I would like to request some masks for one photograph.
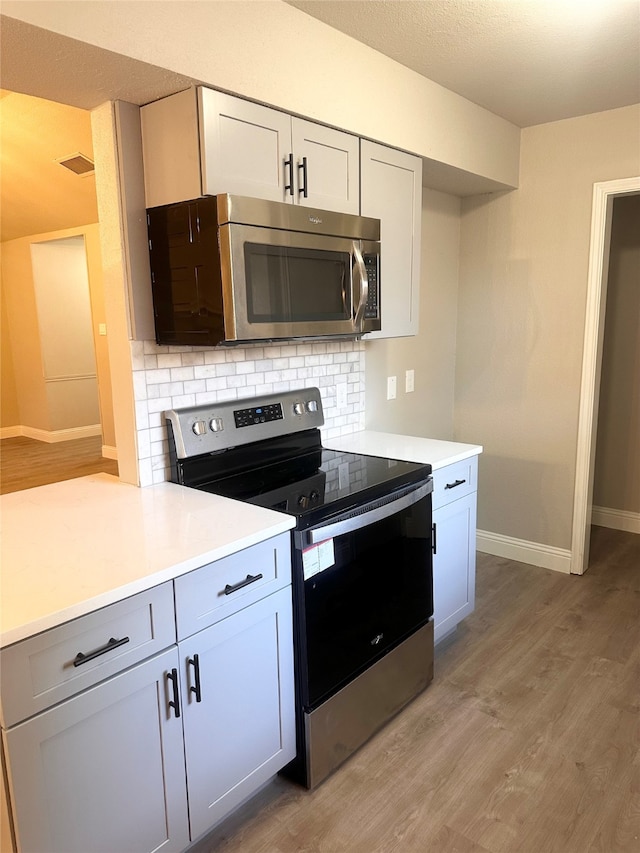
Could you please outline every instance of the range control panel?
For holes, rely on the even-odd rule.
[[[277,403],[272,405],[262,406],[257,406],[233,411],[236,428],[239,428],[283,419],[282,403]]]
[[[174,443],[178,459],[183,459],[265,439],[276,437],[322,426],[324,421],[320,392],[318,388],[311,388],[254,398],[223,402],[166,411],[164,415],[168,425],[169,441]]]

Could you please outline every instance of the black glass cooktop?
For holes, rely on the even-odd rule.
[[[297,516],[299,529],[308,526],[320,517],[324,519],[384,496],[398,489],[423,480],[431,473],[431,465],[332,450],[321,447],[293,457],[282,459],[276,453],[273,462],[269,461],[269,448],[263,448],[263,464],[201,480],[195,487],[209,492],[267,507]]]

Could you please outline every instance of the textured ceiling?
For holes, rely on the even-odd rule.
[[[522,127],[620,107],[640,101],[640,0],[284,0],[286,2],[496,114]]]
[[[93,160],[93,152],[90,114],[84,110],[24,95],[2,91],[0,101],[0,139],[1,157],[0,207],[2,214],[0,237],[2,241],[29,235],[44,233],[97,222],[98,218],[94,175],[80,177],[59,164],[55,160],[79,152]]]
[[[640,0],[395,0],[287,0],[290,4],[522,127],[640,102]],[[0,76],[3,88],[28,95],[7,94],[0,103],[2,127],[2,155],[1,174],[2,240],[55,230],[96,221],[93,177],[79,178],[55,163],[55,159],[78,151],[91,156],[89,115],[70,108],[90,109],[108,100],[120,99],[140,105],[200,82],[4,16],[0,28]],[[375,102],[375,92],[363,94]]]

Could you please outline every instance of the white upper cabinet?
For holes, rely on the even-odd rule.
[[[360,214],[359,137],[295,117],[292,120],[292,147],[295,173],[293,198],[299,203],[308,206],[345,213]]]
[[[361,140],[361,214],[381,219],[381,257],[380,266],[382,327],[380,331],[368,334],[366,340],[414,335],[418,332],[420,280],[420,255],[422,195],[422,162],[419,157],[365,140]]]
[[[340,212],[359,214],[359,137],[288,115],[283,112],[206,88],[184,91],[141,108],[146,201],[147,208],[210,194],[229,193],[322,208]]]
[[[291,117],[285,113],[209,89],[199,88],[197,92],[201,140],[202,196],[226,193],[283,201],[287,194],[288,170],[284,165],[291,152]]]

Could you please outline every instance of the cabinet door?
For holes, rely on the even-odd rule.
[[[291,198],[285,188],[291,171],[284,165],[291,151],[291,119],[288,114],[206,88],[198,88],[201,143],[202,194],[207,195],[227,193],[279,201]]]
[[[195,838],[221,819],[272,776],[295,756],[295,718],[294,714],[291,588],[287,587],[219,622],[179,644],[184,703],[184,728],[191,837]]]
[[[175,647],[112,678],[4,732],[18,847],[22,851],[46,851],[50,853],[92,853],[180,851],[189,845],[182,726],[167,703],[174,697],[167,676],[178,663]]]
[[[475,602],[476,519],[476,492],[443,506],[433,512],[435,551],[433,559],[434,611],[435,634],[434,638],[436,642],[454,629],[459,621],[473,611]]]
[[[380,265],[382,330],[367,335],[367,339],[415,335],[418,330],[422,193],[422,163],[421,158],[365,140],[361,140],[361,215],[381,219],[381,258]]]
[[[295,200],[302,205],[339,212],[358,214],[360,206],[359,149],[359,138],[347,133],[294,117],[292,121],[292,132],[295,172]],[[307,159],[303,169],[303,159]]]

